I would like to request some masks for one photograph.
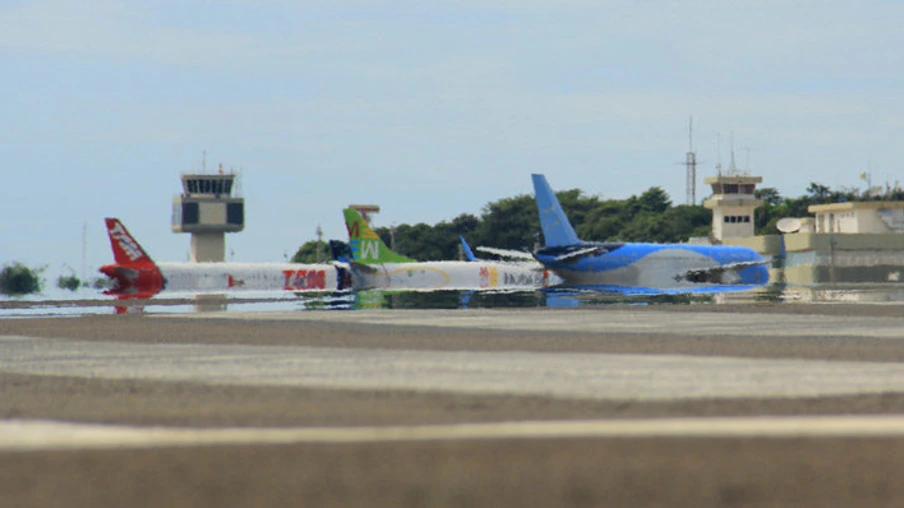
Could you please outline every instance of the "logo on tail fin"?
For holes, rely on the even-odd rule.
[[[149,298],[163,289],[166,282],[161,272],[142,248],[118,219],[108,217],[105,221],[115,260],[115,264],[101,266],[99,271],[114,281],[114,286],[106,293]]]
[[[119,258],[119,254],[123,254],[129,261],[134,262],[146,256],[138,243],[132,237],[121,223],[115,219],[108,219],[107,223],[109,236],[114,250],[115,257]],[[125,262],[125,260],[117,259],[117,262]]]
[[[361,259],[364,260],[380,260],[379,251],[379,243],[372,240],[362,241],[360,244]]]
[[[369,226],[357,210],[353,208],[347,208],[343,210],[349,237],[349,244],[354,261],[369,264],[399,262],[413,262],[413,259],[397,254],[391,250]]]

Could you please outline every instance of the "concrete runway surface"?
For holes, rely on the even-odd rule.
[[[102,316],[0,320],[0,495],[13,506],[158,505],[451,506],[472,505],[616,506],[904,505],[904,371],[904,309],[896,306],[740,304],[566,309],[329,311]]]

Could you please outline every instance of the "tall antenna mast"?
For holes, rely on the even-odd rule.
[[[718,157],[716,167],[717,175],[721,176],[722,172],[721,146],[721,133],[717,133],[717,151]]]
[[[735,156],[734,146],[733,131],[729,134],[731,135],[731,160],[729,170],[729,174],[736,175],[739,169],[736,167]]]
[[[322,246],[323,242],[322,239],[323,235],[323,231],[319,223],[315,231],[317,236],[316,251],[316,261],[318,264],[321,263],[322,257]]]
[[[686,204],[691,206],[696,204],[696,169],[697,163],[696,154],[694,151],[692,137],[692,115],[689,119],[689,149],[686,155]]]

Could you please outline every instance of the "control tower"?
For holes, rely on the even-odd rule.
[[[712,186],[713,195],[704,202],[704,206],[713,211],[712,235],[714,239],[720,242],[726,238],[751,237],[755,235],[754,214],[755,209],[762,205],[763,201],[755,196],[757,184],[762,183],[762,177],[754,176],[736,171],[732,171],[727,174],[720,173],[716,176],[706,178],[705,183]]]
[[[173,199],[172,231],[178,233],[191,233],[190,258],[192,262],[223,262],[225,258],[225,233],[242,231],[244,227],[244,198],[231,196],[235,177],[235,173],[223,174],[221,165],[218,174],[181,174],[183,191],[181,195]]]

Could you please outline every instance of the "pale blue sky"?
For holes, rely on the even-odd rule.
[[[531,192],[529,173],[544,172],[555,189],[581,188],[588,193],[621,199],[659,184],[678,203],[684,203],[688,116],[693,114],[699,159],[698,200],[708,194],[702,184],[720,158],[727,165],[732,131],[738,160],[787,196],[801,195],[811,180],[833,187],[864,185],[857,175],[869,166],[875,183],[901,179],[904,125],[904,2],[876,1],[596,1],[492,0],[445,2],[301,1],[153,1],[6,0],[0,4],[0,150],[3,180],[0,190],[0,263],[16,260],[47,267],[54,279],[66,262],[81,272],[83,224],[88,223],[87,266],[90,271],[112,259],[101,219],[118,215],[156,260],[186,260],[189,237],[170,233],[171,199],[180,191],[179,174],[199,169],[204,149],[210,170],[219,162],[241,170],[247,230],[226,237],[237,261],[279,260],[313,237],[319,223],[328,238],[344,238],[341,208],[352,202],[380,203],[376,225],[446,221],[464,212],[477,214],[488,201]]]

